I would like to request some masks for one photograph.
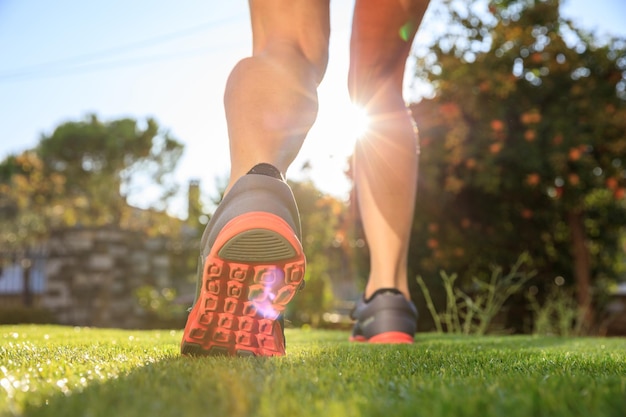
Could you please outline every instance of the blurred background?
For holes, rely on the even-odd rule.
[[[110,327],[181,327],[194,296],[199,237],[225,187],[229,161],[221,96],[231,66],[250,53],[251,36],[246,2],[132,2],[114,1],[100,4],[0,2],[0,111],[3,127],[0,143],[0,323],[41,322]],[[415,43],[406,73],[405,93],[421,132],[421,172],[410,259],[412,294],[420,310],[420,329],[456,332],[514,332],[560,334],[625,334],[626,114],[626,5],[619,1],[545,0],[453,1],[433,0]],[[308,261],[307,288],[292,303],[288,318],[294,326],[349,327],[348,313],[367,277],[367,247],[354,202],[349,162],[357,130],[345,86],[352,1],[332,1],[331,63],[320,89],[320,115],[289,175],[302,215]]]

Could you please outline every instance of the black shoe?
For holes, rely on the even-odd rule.
[[[417,327],[418,312],[414,304],[410,301],[399,291],[395,289],[379,289],[368,299],[361,298],[351,314],[352,319],[356,320],[350,340],[358,342],[383,343],[413,343]]]

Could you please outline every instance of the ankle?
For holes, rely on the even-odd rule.
[[[407,300],[411,299],[406,279],[404,283],[390,283],[374,282],[373,283],[371,279],[366,286],[364,294],[364,299],[368,300],[378,292],[387,290],[392,291],[396,291],[404,295]]]
[[[273,165],[266,163],[258,163],[248,171],[247,174],[251,174],[264,175],[272,177],[280,180],[285,181],[284,177],[280,170]]]

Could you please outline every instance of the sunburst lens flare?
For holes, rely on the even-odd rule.
[[[368,132],[370,124],[370,118],[365,108],[356,105],[352,105],[349,112],[347,116],[347,122],[356,139],[360,139],[362,137]]]

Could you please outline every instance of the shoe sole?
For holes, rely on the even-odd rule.
[[[381,344],[410,344],[414,343],[414,337],[406,333],[394,331],[384,332],[376,335],[368,339],[363,336],[351,336],[350,339],[351,342],[359,342]]]
[[[288,223],[274,214],[263,212],[251,212],[239,216],[227,223],[217,237],[205,261],[200,294],[189,315],[181,345],[182,355],[273,356],[285,355],[282,329],[277,320],[304,280],[305,259],[301,245]]]

